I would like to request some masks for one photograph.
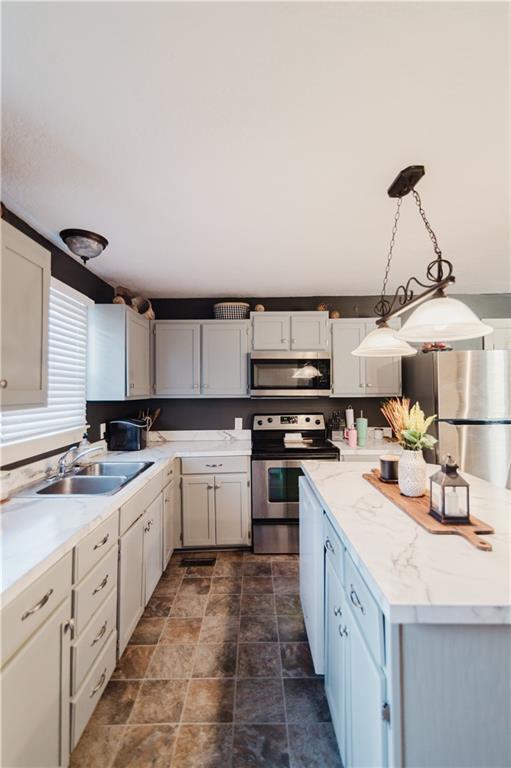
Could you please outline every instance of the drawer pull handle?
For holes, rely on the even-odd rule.
[[[340,637],[347,636],[349,634],[346,626],[342,627],[342,625],[339,625],[338,629]]]
[[[331,554],[335,554],[335,550],[328,536],[325,542],[325,548],[330,551],[333,553]]]
[[[213,464],[206,463],[206,466],[209,468],[213,468],[222,467],[223,465],[223,463]]]
[[[350,585],[351,590],[350,593],[350,598],[353,605],[360,610],[363,615],[365,615],[365,609],[360,600],[353,586],[354,585]]]
[[[105,621],[96,637],[94,639],[91,644],[92,648],[96,643],[100,641],[103,636],[105,635],[107,628],[108,620],[105,620]]]
[[[109,574],[107,574],[104,578],[102,582],[94,589],[92,594],[94,595],[103,590],[104,588],[107,584],[109,578]]]
[[[24,612],[21,618],[22,621],[26,620],[29,617],[45,606],[53,593],[53,587],[41,598],[42,599],[31,608]]]
[[[91,692],[90,694],[90,698],[92,698],[100,689],[103,685],[106,679],[106,677],[107,669],[105,668],[98,682]]]
[[[107,533],[102,540],[94,545],[93,550],[96,550],[100,548],[106,544],[109,538],[110,534],[108,533]]]
[[[334,609],[334,616],[342,616],[342,609],[339,607],[338,607]]]

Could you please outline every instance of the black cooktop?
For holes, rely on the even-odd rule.
[[[302,444],[295,446],[285,445],[283,439],[277,440],[254,440],[252,447],[252,457],[257,459],[264,458],[277,459],[312,458],[317,459],[322,458],[339,459],[339,449],[324,439],[313,439],[311,443]]]

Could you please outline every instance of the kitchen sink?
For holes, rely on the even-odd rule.
[[[37,495],[79,495],[83,496],[113,493],[121,488],[129,479],[125,476],[84,476],[72,475],[50,482],[40,489],[36,491]]]
[[[84,477],[95,476],[93,477],[112,476],[124,476],[131,479],[147,469],[148,467],[152,466],[153,462],[99,462],[92,463],[78,470],[76,476]]]
[[[110,495],[114,494],[132,480],[151,466],[155,462],[97,462],[78,469],[62,478],[54,477],[27,487],[19,492],[18,496],[35,496],[39,495],[64,496],[75,496]]]

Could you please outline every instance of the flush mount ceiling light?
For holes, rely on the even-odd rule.
[[[428,343],[428,350],[448,348],[442,342],[481,337],[491,332],[491,328],[483,323],[463,302],[445,296],[444,290],[450,284],[455,282],[452,263],[443,258],[436,236],[425,214],[420,196],[414,187],[425,173],[424,166],[410,166],[401,171],[388,189],[388,195],[398,200],[383,283],[380,297],[374,309],[379,318],[376,330],[372,331],[352,353],[356,356],[367,357],[383,357],[410,356],[418,351],[409,345],[407,341]],[[400,285],[391,299],[386,298],[385,293],[388,280],[402,202],[402,198],[411,192],[414,198],[427,232],[432,242],[436,258],[426,266],[426,283],[413,276],[404,284]],[[388,321],[418,306],[399,331],[389,328]],[[415,296],[414,284],[425,290]],[[424,304],[427,299],[432,299]]]
[[[61,238],[72,253],[78,256],[86,264],[88,260],[99,256],[108,245],[108,240],[103,236],[93,232],[81,229],[73,228],[63,230],[59,233]]]

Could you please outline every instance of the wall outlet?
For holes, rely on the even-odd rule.
[[[101,423],[100,426],[100,438],[101,440],[105,439],[106,427],[106,423]]]
[[[237,430],[242,430],[243,428],[243,418],[235,418],[234,423],[234,429]]]

